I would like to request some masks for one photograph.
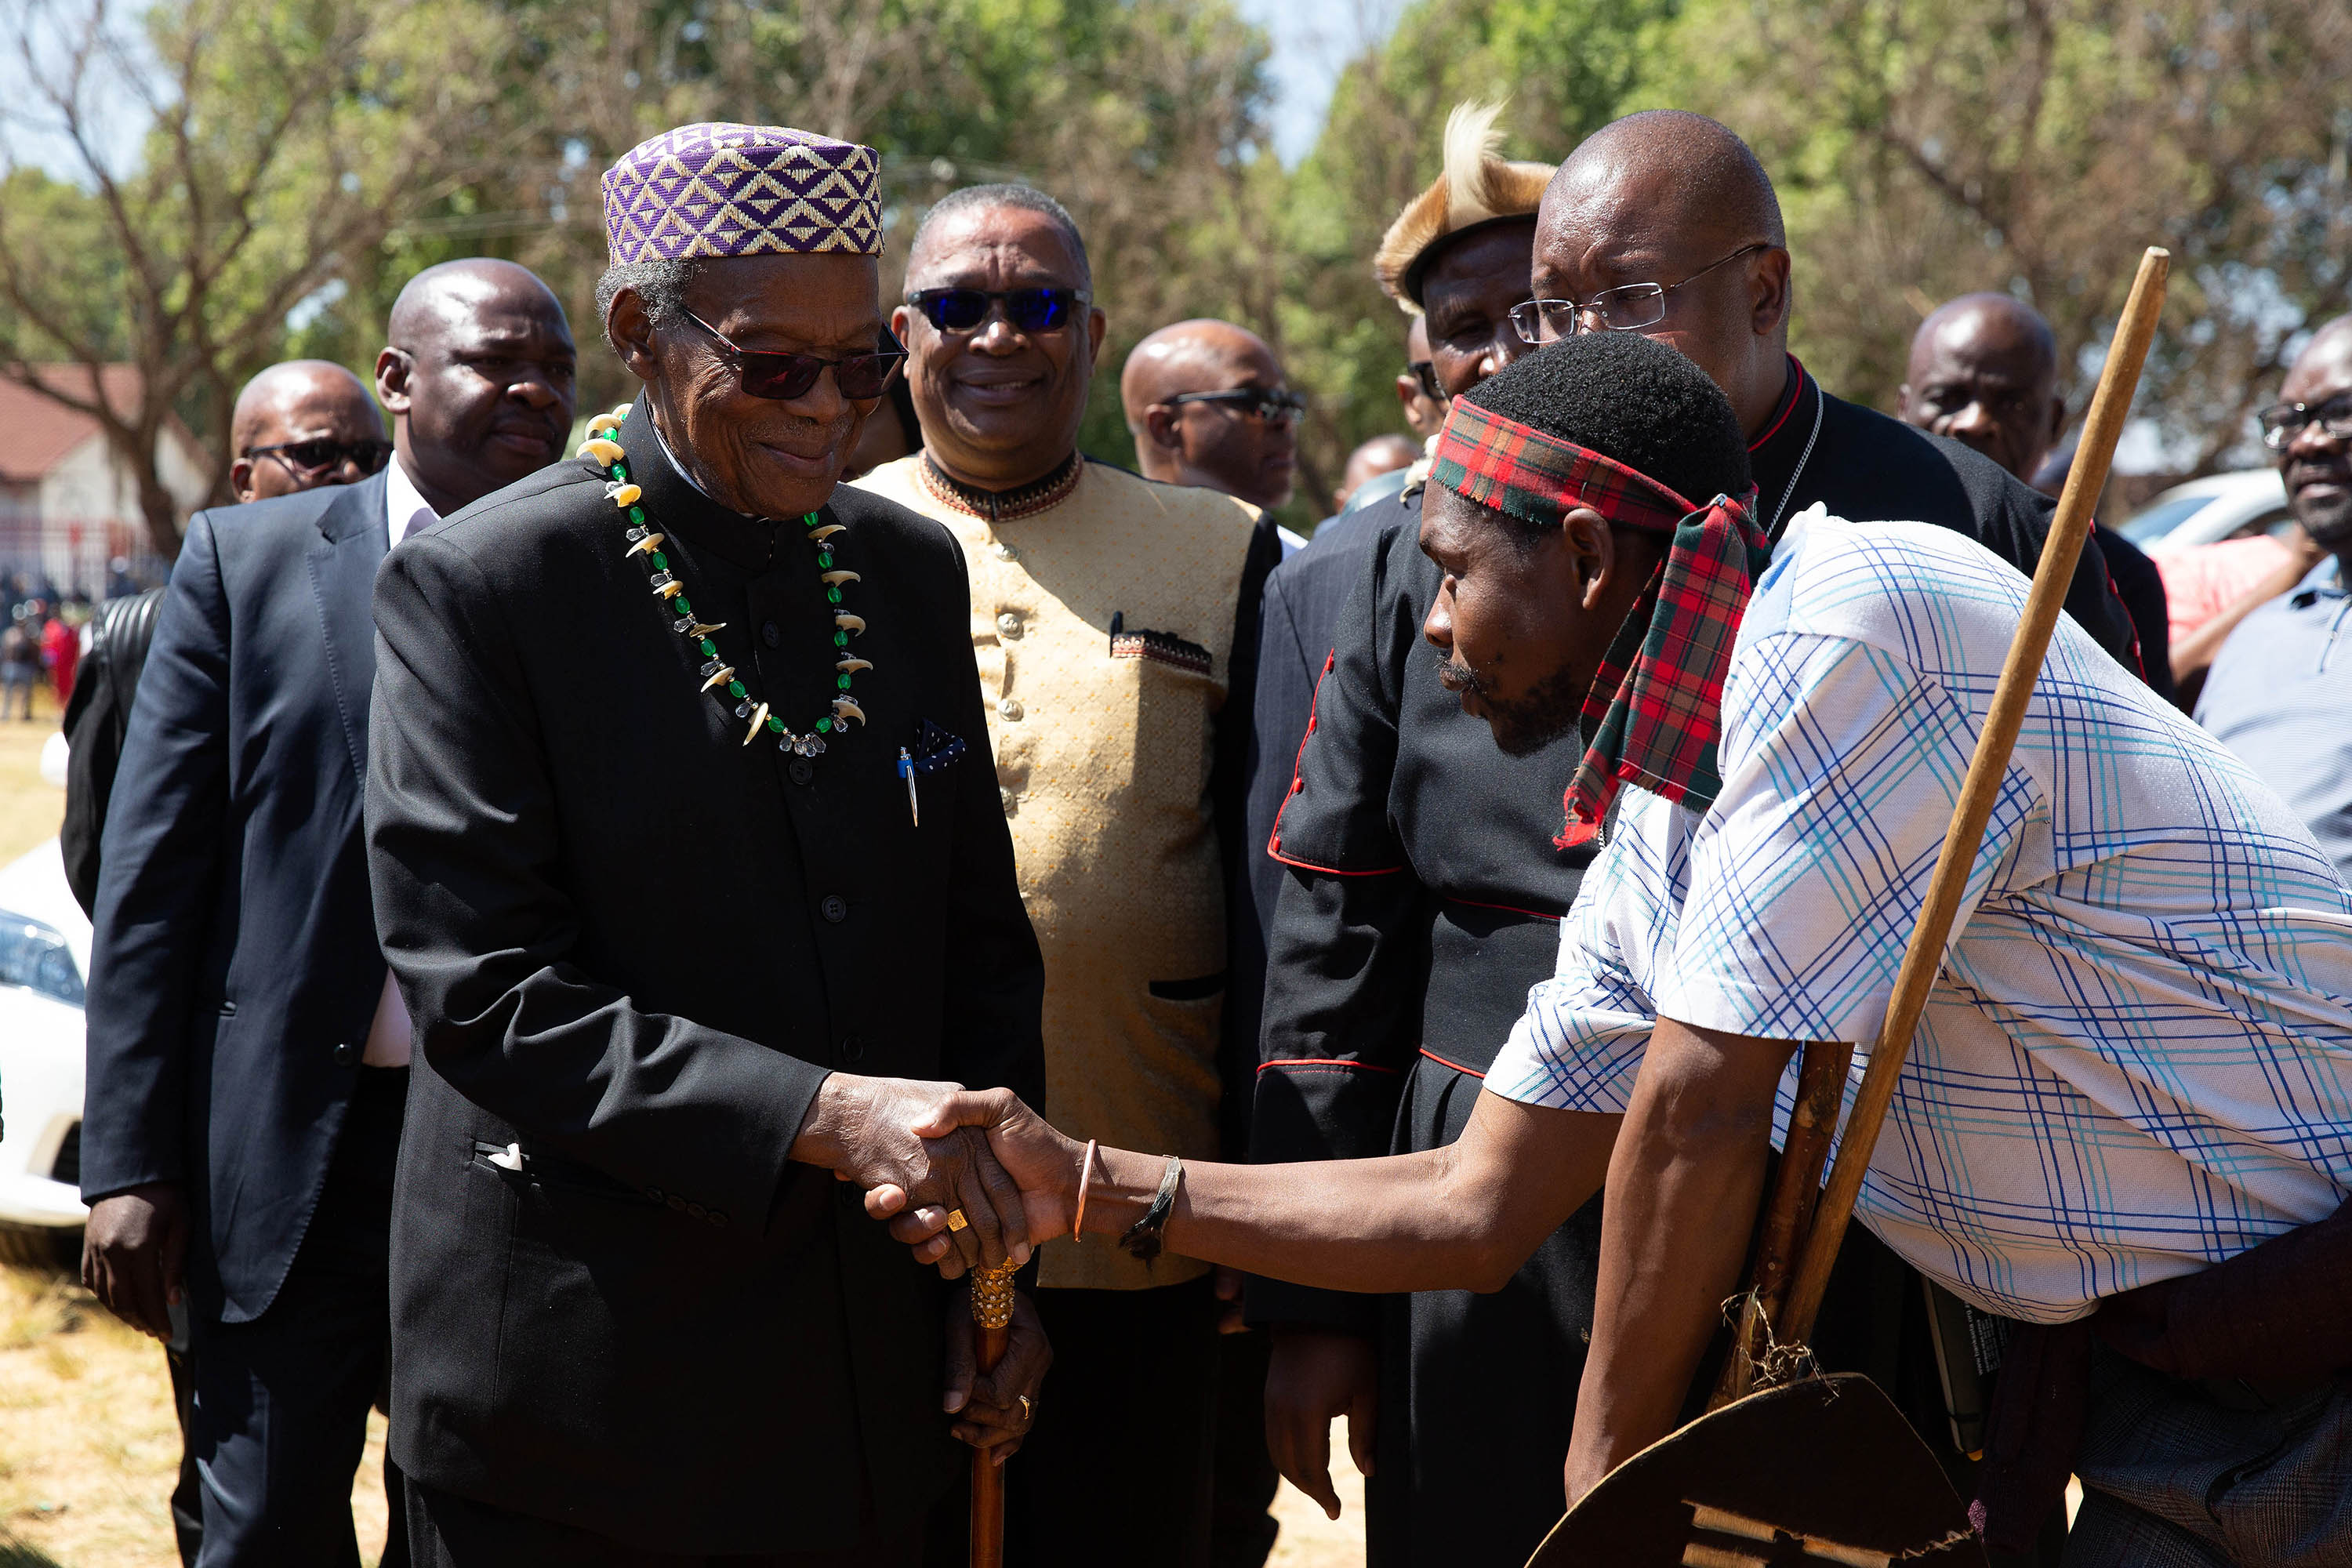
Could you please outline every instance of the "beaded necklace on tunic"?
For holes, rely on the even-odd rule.
[[[719,654],[714,637],[727,623],[704,624],[696,617],[683,583],[661,549],[666,537],[654,530],[641,504],[642,489],[630,480],[624,449],[609,437],[619,430],[631,410],[625,405],[592,420],[579,455],[595,461],[609,476],[604,490],[625,520],[625,557],[643,556],[650,569],[649,588],[673,615],[672,630],[689,640],[702,655],[702,690],[730,705],[734,718],[748,721],[743,746],[765,731],[779,737],[779,749],[801,757],[815,757],[826,750],[825,735],[839,733],[850,720],[865,724],[866,715],[850,694],[854,675],[873,666],[846,652],[850,637],[866,630],[864,618],[842,609],[844,584],[860,580],[858,573],[835,566],[832,537],[845,531],[843,524],[820,522],[820,513],[812,511],[801,519],[816,551],[816,565],[828,605],[834,606],[836,695],[829,715],[818,717],[808,733],[796,734],[760,700]]]

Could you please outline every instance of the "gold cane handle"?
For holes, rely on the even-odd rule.
[[[974,1449],[971,1458],[970,1555],[971,1568],[1003,1568],[1004,1474],[1003,1467],[993,1464],[987,1449]],[[971,1276],[970,1300],[972,1318],[978,1329],[977,1366],[982,1375],[993,1370],[1005,1353],[1013,1310],[1015,1266],[1009,1262],[999,1268],[975,1270]]]

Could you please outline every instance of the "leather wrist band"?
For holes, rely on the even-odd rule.
[[[1078,1188],[1071,1236],[1074,1242],[1082,1239],[1083,1224],[1091,1176],[1098,1153],[1098,1141],[1089,1140],[1086,1149],[1079,1174]]]
[[[1119,1245],[1132,1256],[1148,1264],[1155,1259],[1162,1251],[1162,1232],[1172,1209],[1182,1170],[1181,1157],[1171,1155],[1157,1191],[1145,1215],[1121,1235]]]

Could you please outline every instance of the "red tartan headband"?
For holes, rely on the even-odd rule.
[[[1447,418],[1431,478],[1466,499],[1539,525],[1556,525],[1576,506],[1588,506],[1613,522],[1672,535],[1671,543],[1603,658],[1580,716],[1588,747],[1565,792],[1566,826],[1553,842],[1564,849],[1593,839],[1622,783],[1631,782],[1703,816],[1720,789],[1717,756],[1722,692],[1739,623],[1770,549],[1753,518],[1755,490],[1697,508],[1661,483],[1615,460],[1456,399]]]
[[[1430,478],[1466,499],[1538,525],[1554,525],[1578,506],[1589,506],[1613,522],[1656,531],[1671,531],[1697,508],[1668,487],[1606,456],[1488,411],[1464,398],[1454,399],[1442,434]]]

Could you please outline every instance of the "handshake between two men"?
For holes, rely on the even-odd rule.
[[[1255,1166],[1179,1161],[1167,1155],[1100,1147],[1063,1135],[1008,1089],[967,1090],[945,1084],[835,1077],[819,1096],[793,1152],[866,1188],[865,1206],[916,1258],[949,1277],[1027,1259],[1034,1247],[1059,1237],[1103,1237],[1147,1259],[1162,1251],[1303,1285],[1370,1293],[1502,1287],[1533,1249],[1602,1185],[1622,1117],[1529,1106],[1482,1092],[1461,1139],[1446,1148],[1382,1158]],[[1665,1427],[1683,1394],[1679,1384],[1630,1407],[1569,1458],[1567,1482],[1571,1498]],[[1741,1085],[1748,1103],[1723,1108],[1746,1136],[1727,1140],[1748,1170],[1748,1215],[1759,1185],[1777,1063]],[[1729,1292],[1746,1233],[1742,1227],[1712,1272],[1727,1274],[1711,1302]],[[973,1410],[1007,1384],[974,1384]]]

